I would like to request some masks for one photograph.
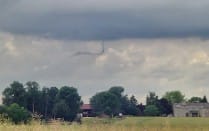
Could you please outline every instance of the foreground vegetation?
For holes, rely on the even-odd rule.
[[[58,131],[208,131],[209,129],[209,118],[173,118],[163,117],[165,118],[159,117],[127,117],[129,118],[117,119],[108,119],[90,118],[86,118],[83,120],[83,124],[81,125],[74,123],[70,125],[66,123],[55,123],[51,125],[40,124],[38,121],[30,123],[32,124],[26,125],[15,125],[7,123],[1,124],[0,126],[0,130],[5,131]]]

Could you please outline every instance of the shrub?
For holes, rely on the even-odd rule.
[[[154,105],[148,105],[145,107],[144,114],[147,116],[159,116],[160,112],[158,108]]]
[[[8,118],[13,122],[16,124],[18,124],[22,122],[27,123],[31,120],[31,116],[29,112],[25,109],[24,108],[19,106],[18,104],[14,103],[12,104],[8,107],[7,106],[7,111],[6,111],[8,115]]]

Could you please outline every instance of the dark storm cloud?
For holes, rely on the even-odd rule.
[[[20,34],[53,37],[51,38],[62,39],[87,40],[106,40],[130,38],[153,38],[176,37],[198,37],[207,38],[209,35],[209,13],[207,6],[209,2],[204,0],[196,2],[187,1],[183,2],[178,0],[169,2],[162,0],[152,1],[148,2],[131,0],[130,2],[117,0],[113,2],[108,0],[107,2],[90,0],[85,2],[80,0],[76,1],[78,2],[62,0],[58,2],[53,2],[49,0],[42,0],[32,1],[20,0],[13,3],[11,0],[7,2],[0,0],[0,7],[2,7],[0,15],[0,30],[2,31]]]

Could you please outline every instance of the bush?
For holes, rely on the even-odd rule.
[[[7,110],[6,113],[8,114],[8,118],[13,122],[16,124],[18,124],[22,122],[27,123],[31,120],[31,116],[29,112],[25,109],[24,108],[19,106],[18,104],[14,103],[15,104],[11,104],[8,108],[7,106]]]
[[[9,122],[7,112],[7,107],[3,105],[0,105],[0,124],[4,123],[8,123]]]
[[[148,105],[145,107],[144,114],[147,116],[159,116],[160,112],[158,108],[154,105]]]

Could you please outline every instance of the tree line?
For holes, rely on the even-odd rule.
[[[3,90],[2,97],[3,105],[0,106],[0,114],[10,119],[15,123],[23,122],[26,123],[32,118],[48,119],[55,118],[62,118],[67,121],[71,121],[75,120],[77,113],[81,112],[80,108],[83,103],[79,94],[76,88],[68,86],[64,86],[59,88],[55,87],[41,87],[37,82],[33,81],[29,81],[24,84],[17,81],[15,81],[10,84],[11,85]],[[134,95],[130,96],[124,93],[124,88],[120,86],[113,86],[109,90],[100,92],[97,93],[90,98],[90,103],[93,109],[94,116],[108,115],[111,117],[117,116],[120,112],[125,115],[140,116],[166,116],[173,113],[172,106],[173,103],[192,102],[207,103],[207,99],[205,95],[203,98],[195,96],[187,100],[183,94],[179,91],[173,91],[167,92],[160,98],[153,92],[149,92],[146,98],[146,103],[144,106],[141,102],[140,105]]]
[[[40,88],[39,84],[38,83],[34,81],[30,81],[23,85],[23,84],[17,81],[12,82],[3,92],[3,97],[2,99],[3,103],[2,108],[6,109],[8,108],[15,103],[16,105],[14,106],[19,106],[30,112],[34,117],[39,117],[40,119],[61,118],[68,121],[73,121],[75,118],[77,113],[79,112],[80,106],[82,104],[81,97],[78,93],[76,88],[67,86],[64,86],[60,88],[54,87],[49,87],[51,88],[46,87]],[[9,114],[8,111],[4,110],[2,112],[4,113]]]
[[[109,89],[109,90],[97,93],[90,100],[90,102],[93,107],[93,108],[97,115],[107,114],[111,116],[117,115],[119,113],[123,113],[124,115],[145,116],[166,116],[171,115],[173,114],[173,110],[172,105],[175,103],[189,102],[192,103],[207,103],[207,99],[204,95],[203,98],[194,96],[187,100],[183,94],[179,91],[171,91],[167,92],[160,98],[157,96],[155,92],[149,92],[149,93],[146,98],[146,103],[144,106],[142,103],[138,104],[138,102],[134,95],[130,97],[127,96],[129,95],[124,95],[124,88],[122,87],[113,87]]]

